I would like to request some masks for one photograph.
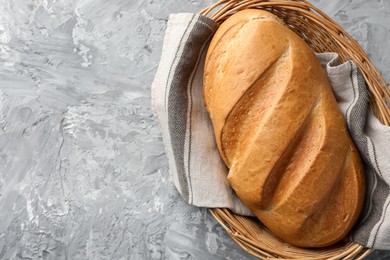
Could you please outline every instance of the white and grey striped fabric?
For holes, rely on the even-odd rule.
[[[203,105],[202,89],[204,57],[210,39],[218,27],[212,20],[197,14],[174,14],[169,17],[160,64],[152,88],[152,100],[154,111],[160,124],[167,153],[172,180],[185,201],[198,207],[221,208],[229,208],[238,214],[252,215],[248,208],[240,201],[229,186],[226,179],[227,170],[219,156],[214,139],[213,128]],[[317,54],[317,56],[327,73],[337,100],[343,113],[352,136],[364,160],[367,178],[367,191],[364,209],[358,224],[350,236],[352,240],[368,247],[390,250],[390,127],[381,124],[368,108],[368,95],[363,77],[353,61],[338,65],[337,55],[332,53]]]
[[[250,211],[237,197],[228,184],[226,177],[227,170],[218,153],[214,139],[213,130],[203,103],[202,94],[203,66],[204,56],[210,39],[218,27],[212,20],[197,14],[176,14],[170,16],[165,36],[161,60],[152,87],[152,99],[153,107],[161,127],[167,155],[169,160],[169,167],[174,184],[186,202],[201,207],[207,207],[230,208],[240,214],[251,215]]]

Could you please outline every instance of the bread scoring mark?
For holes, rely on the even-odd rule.
[[[317,141],[322,139],[322,130],[318,123],[320,119],[315,117],[321,107],[322,94],[317,99],[313,104],[303,123],[294,134],[286,148],[284,150],[282,154],[274,164],[268,175],[262,190],[262,204],[259,206],[264,210],[270,210],[274,205],[276,201],[284,201],[285,198],[288,198],[289,194],[286,189],[294,187],[293,183],[289,183],[289,186],[284,188],[282,193],[279,194],[282,196],[274,197],[281,189],[281,184],[283,179],[286,179],[287,175],[291,174],[291,170],[296,170],[300,172],[305,172],[304,169],[289,169],[293,161],[299,157],[299,153],[305,152],[308,149],[318,146]],[[318,153],[312,151],[306,156],[300,158],[310,162]],[[298,179],[296,175],[295,180]],[[298,181],[294,184],[300,183]]]
[[[275,85],[275,81],[280,78],[277,72],[282,66],[284,69],[285,75],[289,75],[290,60],[286,58],[290,55],[291,48],[289,45],[281,54],[272,61],[259,77],[250,84],[244,93],[230,111],[226,118],[225,124],[222,129],[221,134],[221,151],[226,159],[226,161],[228,168],[234,159],[240,156],[240,147],[244,146],[243,139],[247,136],[248,132],[253,131],[251,124],[261,125],[261,122],[266,120],[271,115],[270,111],[283,94]],[[289,77],[288,76],[280,81],[278,85],[282,86],[288,81]]]
[[[253,21],[257,20],[261,20],[278,23],[279,24],[284,25],[284,22],[276,16],[271,17],[262,15],[263,16],[248,17],[248,19],[234,24],[225,30],[223,34],[219,36],[219,37],[215,44],[213,42],[208,51],[209,52],[207,56],[206,65],[207,66],[209,60],[217,61],[219,65],[226,63],[224,58],[227,51],[227,49],[231,49],[231,47],[235,47],[235,39],[241,39],[238,35],[243,33],[243,28]],[[222,48],[222,44],[226,43],[225,39],[230,39],[226,47]],[[217,67],[219,73],[221,73],[220,67]],[[214,75],[216,70],[211,70]],[[221,56],[221,49],[223,50]],[[208,86],[211,88],[214,86]],[[232,32],[233,28],[235,30]],[[204,71],[209,71],[208,69]],[[209,75],[208,73],[205,75]]]
[[[229,55],[234,48],[235,40],[228,41],[228,42],[222,39],[226,38],[235,39],[245,25],[246,21],[241,22],[237,23],[230,27],[222,34],[218,40],[208,51],[206,59],[205,68],[206,73],[204,77],[204,86],[203,93],[204,101],[206,108],[213,123],[213,126],[215,133],[216,142],[222,158],[227,165],[226,158],[222,152],[221,143],[221,135],[216,134],[221,132],[221,128],[214,122],[219,120],[215,118],[214,111],[214,100],[220,98],[219,92],[222,86],[223,78],[225,77],[222,66],[226,67],[226,65],[230,63],[228,59]],[[214,73],[207,73],[210,71]],[[211,45],[214,43],[212,41]]]
[[[216,142],[222,158],[227,165],[229,164],[222,148],[222,132],[223,124],[217,122],[222,122],[221,117],[225,118],[230,112],[231,109],[229,105],[227,111],[221,112],[221,108],[214,106],[214,100],[220,99],[226,89],[224,79],[229,71],[229,66],[237,63],[239,56],[230,54],[239,52],[238,48],[242,47],[242,43],[236,43],[242,39],[247,38],[246,34],[253,32],[245,28],[254,22],[261,20],[267,23],[278,23],[281,27],[284,22],[275,17],[268,18],[264,15],[258,16],[249,15],[245,20],[237,21],[234,23],[227,23],[226,30],[223,25],[219,28],[222,29],[223,33],[216,35],[210,45],[206,59],[203,96],[205,105],[211,119],[212,120],[215,133]],[[254,76],[251,70],[243,69],[241,72],[242,76],[250,78]],[[229,88],[239,90],[241,86],[232,86]],[[228,103],[232,106],[239,100],[234,100]],[[285,45],[289,45],[287,41]],[[224,40],[229,38],[229,41]]]
[[[273,219],[277,223],[288,216],[292,216],[289,226],[288,234],[286,230],[280,231],[287,235],[295,238],[297,244],[315,243],[319,246],[325,246],[339,240],[345,230],[349,230],[354,221],[339,225],[342,220],[341,215],[336,217],[332,223],[326,221],[333,212],[346,212],[345,209],[356,210],[356,207],[347,207],[342,203],[356,203],[357,199],[351,199],[350,194],[349,185],[353,185],[350,180],[346,179],[347,176],[353,176],[353,174],[345,175],[348,169],[351,173],[355,169],[351,168],[351,150],[349,145],[339,153],[334,153],[331,157],[327,158],[324,166],[316,169],[312,167],[322,160],[321,155],[323,153],[318,153],[316,159],[317,161],[305,168],[304,173],[300,179],[296,180],[294,175],[292,178],[295,183],[300,183],[293,188],[294,192],[298,192],[302,199],[298,201],[294,199],[297,195],[283,189],[283,193],[287,192],[290,196],[285,195],[288,200],[284,200],[278,205],[274,205],[271,210],[257,210],[258,216],[266,217],[265,220]],[[345,158],[334,167],[336,157]],[[317,193],[325,195],[319,199],[312,199]],[[312,174],[316,174],[314,183],[308,180]],[[350,211],[349,214],[356,218],[356,211]],[[321,241],[326,241],[327,244],[321,244]],[[302,161],[297,163],[302,166]],[[298,170],[293,172],[300,174]],[[340,191],[344,194],[340,197]],[[286,185],[291,185],[291,179],[289,183]],[[263,224],[267,225],[266,220]],[[319,119],[323,118],[319,115]],[[313,123],[314,127],[317,124]],[[353,197],[357,196],[354,193]]]
[[[335,175],[337,177],[333,186],[326,195],[323,200],[317,202],[309,214],[306,209],[305,215],[296,232],[299,233],[312,233],[317,234],[312,229],[325,230],[320,224],[315,225],[315,223],[322,223],[321,218],[328,218],[322,212],[335,212],[334,216],[334,222],[332,226],[326,229],[329,234],[333,235],[326,240],[339,240],[338,236],[342,236],[345,232],[347,230],[351,228],[351,223],[350,219],[354,217],[356,218],[356,213],[351,211],[345,211],[345,209],[356,209],[356,207],[346,207],[342,204],[352,202],[346,198],[339,198],[342,196],[349,196],[351,191],[348,189],[347,185],[349,182],[347,173],[354,170],[353,163],[351,166],[352,158],[352,147],[350,147],[345,151],[343,163]],[[315,236],[308,239],[316,240]],[[327,234],[322,234],[323,238]],[[332,228],[333,232],[329,232]],[[337,214],[338,211],[342,214]],[[347,220],[349,225],[346,225]],[[355,203],[357,200],[353,200]]]
[[[348,187],[356,185],[356,180],[352,180],[347,178],[354,176],[354,164],[351,159],[351,144],[348,142],[338,142],[330,152],[328,144],[325,142],[325,138],[332,138],[326,135],[338,136],[336,135],[344,134],[331,126],[332,122],[321,110],[328,109],[327,102],[322,100],[322,105],[317,108],[318,114],[313,110],[314,120],[309,123],[308,132],[315,136],[305,139],[298,145],[302,148],[296,153],[292,159],[292,163],[288,169],[291,173],[286,173],[281,180],[271,203],[265,214],[269,212],[270,216],[277,215],[281,212],[294,216],[294,222],[289,232],[295,237],[304,239],[300,243],[304,244],[309,242],[315,242],[315,238],[312,235],[330,243],[339,240],[338,235],[342,236],[350,226],[355,221],[350,221],[352,217],[356,217],[356,206],[346,206],[346,203],[357,203],[358,199],[356,193],[351,192]],[[342,215],[336,217],[334,223],[327,222],[329,212],[345,212],[346,209],[352,210],[348,213],[351,217],[348,221],[347,225],[344,223],[341,228],[335,226],[342,222]],[[320,128],[316,133],[317,127],[320,123],[326,130]],[[298,202],[294,199],[299,195],[302,199]],[[322,195],[313,200],[313,197],[317,194]],[[329,234],[335,237],[324,239]],[[308,150],[311,146],[315,150]],[[343,158],[343,160],[336,160],[339,158]],[[319,138],[314,137],[319,134]],[[320,241],[316,241],[319,246]],[[326,246],[326,244],[320,246]]]
[[[230,55],[232,49],[236,48],[236,39],[240,39],[242,37],[238,35],[243,33],[245,25],[246,26],[250,23],[256,20],[262,20],[277,23],[284,26],[284,22],[276,16],[268,17],[263,15],[261,16],[249,17],[245,20],[234,24],[225,30],[223,34],[219,36],[219,37],[215,44],[211,43],[206,59],[205,72],[205,83],[204,85],[208,87],[204,89],[204,95],[207,99],[208,96],[213,97],[214,94],[217,95],[218,89],[221,88],[221,85],[214,82],[221,82],[221,80],[215,80],[216,76],[218,75],[220,79],[224,77],[224,69],[222,68],[222,64],[227,65],[228,63],[226,57]],[[214,61],[214,68],[208,68],[209,60]],[[214,84],[207,84],[208,80],[214,83]],[[230,39],[226,45],[225,39]],[[213,74],[206,73],[209,71],[213,71]],[[205,102],[207,107],[208,100]],[[206,96],[205,94],[206,90],[208,92]],[[218,88],[215,92],[214,88]],[[234,64],[234,61],[230,62]],[[224,44],[227,46],[222,46]],[[207,111],[210,113],[211,111]]]

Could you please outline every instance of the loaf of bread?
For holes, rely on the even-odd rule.
[[[365,182],[362,163],[358,152],[350,136],[341,112],[338,107],[325,73],[315,55],[305,42],[274,15],[265,11],[250,9],[234,14],[222,24],[212,39],[206,57],[203,96],[206,108],[211,118],[220,155],[229,169],[228,181],[239,197],[274,234],[293,245],[305,247],[321,247],[330,245],[344,238],[356,222],[361,210],[365,193]]]

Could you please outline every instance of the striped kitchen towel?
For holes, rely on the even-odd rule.
[[[213,128],[203,104],[202,89],[204,59],[208,44],[218,25],[208,18],[197,14],[175,14],[170,16],[168,23],[160,63],[152,87],[152,100],[153,108],[160,125],[168,159],[170,171],[174,184],[185,201],[198,207],[219,208],[228,208],[239,214],[246,215],[252,215],[249,209],[243,204],[230,187],[226,179],[228,171],[220,157],[215,143]],[[390,250],[390,127],[382,125],[368,108],[368,95],[363,77],[361,73],[353,62],[339,64],[337,54],[331,53],[325,53],[316,55],[326,71],[339,105],[343,113],[352,136],[364,160],[367,178],[367,190],[364,208],[359,222],[352,233],[351,239],[356,242],[368,247]]]

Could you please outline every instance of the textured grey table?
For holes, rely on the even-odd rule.
[[[0,0],[0,259],[253,259],[232,241],[206,210],[193,207],[182,202],[170,180],[161,136],[151,111],[150,86],[159,61],[163,36],[168,15],[174,12],[195,12],[214,1],[168,0]],[[385,0],[331,1],[312,1],[334,18],[357,39],[369,54],[386,79],[390,79],[390,60],[388,46],[390,39],[390,2]],[[390,259],[390,252],[377,251],[369,259]]]

